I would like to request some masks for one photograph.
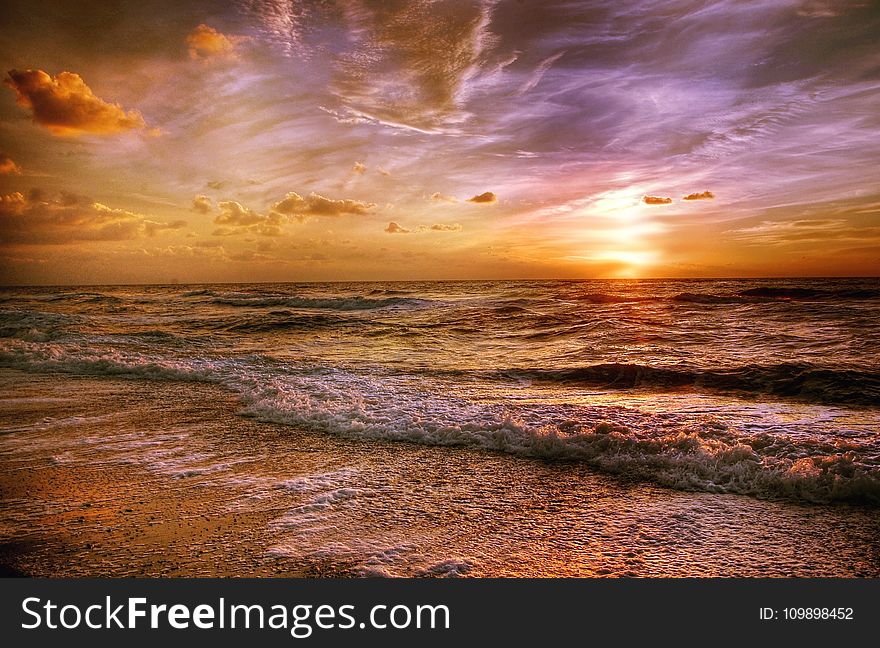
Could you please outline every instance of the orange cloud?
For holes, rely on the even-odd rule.
[[[715,198],[715,196],[712,192],[707,190],[703,192],[697,193],[692,193],[685,196],[682,199],[686,201],[703,200],[710,200]]]
[[[236,36],[228,36],[204,24],[199,24],[186,38],[190,59],[205,61],[213,59],[233,59],[237,58],[236,48],[243,37]]]
[[[647,196],[647,195],[643,197],[643,203],[650,205],[662,205],[669,204],[673,202],[672,198],[668,197]]]
[[[4,83],[16,92],[18,105],[31,110],[34,123],[41,125],[57,136],[77,136],[83,134],[107,135],[146,127],[143,116],[136,110],[125,111],[119,104],[108,103],[97,97],[78,74],[63,71],[54,78],[42,70],[11,70]]]
[[[367,171],[367,167],[362,163],[356,161],[353,166],[352,172],[358,174],[363,174]]]
[[[462,226],[458,223],[446,224],[440,223],[436,223],[431,225],[429,229],[432,231],[449,232],[454,232],[462,230]]]
[[[215,217],[214,223],[221,226],[213,234],[219,236],[230,235],[245,231],[249,231],[264,236],[282,236],[281,228],[285,223],[285,218],[277,212],[271,212],[267,215],[260,214],[246,207],[235,201],[223,201],[218,203],[219,215]]]
[[[481,194],[473,196],[466,201],[479,204],[493,204],[497,202],[497,197],[492,191],[488,191]]]
[[[47,198],[38,190],[33,190],[27,195],[17,192],[0,197],[0,245],[19,244],[63,244],[81,241],[119,241],[154,236],[162,231],[180,229],[186,225],[186,221],[161,222],[152,220],[146,216],[120,209],[112,208],[79,195],[63,192],[54,199]]]
[[[434,201],[439,201],[453,203],[459,202],[455,197],[451,196],[444,195],[439,192],[435,192],[430,195],[430,199]],[[472,201],[477,202],[476,200],[472,199]]]
[[[313,192],[305,198],[294,192],[289,192],[284,199],[273,204],[269,212],[289,217],[293,217],[301,221],[310,216],[324,216],[361,215],[367,213],[377,205],[371,203],[347,199],[330,199]]]
[[[21,169],[12,159],[7,153],[0,152],[0,175],[12,175],[10,174],[18,175],[21,173]]]
[[[212,204],[211,200],[208,196],[202,195],[198,195],[193,199],[192,208],[193,210],[203,214],[211,213],[212,209]]]
[[[391,221],[384,230],[386,233],[391,234],[401,233],[402,234],[409,233],[412,231],[401,226],[398,223]]]

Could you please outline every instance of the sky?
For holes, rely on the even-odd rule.
[[[864,0],[620,0],[612,1],[438,0],[38,1],[6,0],[0,36],[0,284],[83,284],[367,280],[806,276],[877,276],[880,267],[880,2]]]

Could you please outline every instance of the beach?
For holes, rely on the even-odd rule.
[[[679,491],[592,470],[575,462],[519,458],[485,450],[338,437],[242,417],[238,398],[214,384],[24,372],[6,369],[0,372],[0,494],[0,561],[6,570],[32,576],[297,576],[320,577],[403,576],[778,576],[880,576],[880,523],[875,508],[845,504],[823,505],[761,500],[749,496]]]

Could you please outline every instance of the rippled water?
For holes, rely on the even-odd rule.
[[[0,366],[39,372],[137,376],[144,379],[216,382],[239,397],[245,415],[319,433],[364,440],[400,440],[429,445],[466,446],[545,461],[565,460],[595,471],[621,474],[674,489],[826,503],[843,499],[873,507],[880,499],[880,280],[801,280],[365,283],[3,289],[0,293]]]

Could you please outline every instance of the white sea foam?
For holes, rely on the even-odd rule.
[[[672,488],[825,501],[855,498],[880,503],[880,451],[875,440],[848,444],[838,439],[821,440],[733,429],[717,421],[648,413],[630,409],[586,406],[563,409],[528,404],[480,402],[430,389],[430,385],[410,385],[386,378],[338,370],[330,371],[287,373],[256,358],[166,358],[128,351],[8,339],[0,341],[0,365],[25,369],[100,375],[132,375],[155,380],[182,380],[218,382],[239,393],[246,414],[256,418],[354,438],[398,440],[441,446],[461,445],[534,458],[583,462],[605,471],[646,479]],[[291,490],[315,491],[325,485],[294,481],[286,486]],[[313,513],[331,501],[314,501],[298,513]]]

